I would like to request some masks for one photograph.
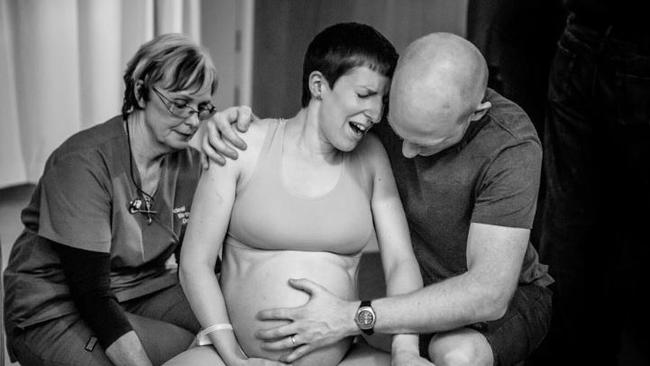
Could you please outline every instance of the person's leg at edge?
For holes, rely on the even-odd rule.
[[[200,329],[200,325],[193,313],[180,285],[176,285],[139,298],[127,301],[121,304],[129,314],[129,319],[133,327],[144,346],[145,350],[154,364],[159,365],[187,349],[192,343],[196,334]],[[161,338],[161,334],[166,335]]]
[[[191,333],[196,334],[199,332],[201,327],[192,310],[179,283],[173,286],[143,297],[127,301],[122,304],[127,311],[147,318],[156,319],[164,322],[173,324],[186,330]]]
[[[160,365],[166,361],[186,350],[192,343],[194,339],[194,334],[185,329],[170,323],[133,314],[127,313],[128,319],[139,338],[147,354],[154,365]]]
[[[23,330],[14,329],[8,340],[8,345],[16,356],[20,364],[26,366],[49,366],[56,365],[79,366],[112,366],[111,362],[105,354],[104,350],[94,338],[93,333],[77,314],[71,314],[66,316],[36,325]]]
[[[435,334],[429,342],[426,335],[421,340],[421,352],[426,352],[428,356],[436,366],[461,365],[479,365],[512,366],[517,365],[524,360],[537,348],[544,338],[550,325],[551,313],[551,291],[546,288],[531,284],[519,286],[516,291],[504,316],[497,320],[488,322],[474,324],[464,328]]]
[[[494,364],[494,359],[491,347],[484,335],[475,330],[467,328],[461,328],[456,330],[437,334],[432,337],[428,350],[429,357],[436,366],[462,366],[460,365],[490,366]]]
[[[16,329],[10,340],[12,349],[22,365],[57,365],[84,366],[88,365],[107,366],[113,365],[105,354],[104,350],[94,338],[93,332],[77,314],[72,314],[34,326],[24,330]],[[147,354],[156,366],[188,348],[199,326],[183,294],[173,287],[148,297],[144,301],[126,302],[129,306],[141,314],[132,314],[126,305],[127,317],[143,345]]]
[[[391,366],[391,358],[390,354],[381,350],[375,348],[366,343],[363,339],[354,343],[349,351],[339,365],[340,366],[375,366],[373,365],[382,366]]]

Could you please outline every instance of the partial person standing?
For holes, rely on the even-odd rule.
[[[568,0],[566,6],[570,13],[552,65],[548,98],[549,102],[544,142],[546,182],[546,200],[540,251],[543,260],[548,263],[556,283],[552,328],[548,340],[550,365],[586,365],[649,364],[650,337],[648,333],[650,302],[645,294],[650,278],[645,267],[650,260],[646,226],[650,220],[650,75],[650,33],[647,23],[648,3],[640,0]]]

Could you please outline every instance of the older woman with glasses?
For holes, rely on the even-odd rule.
[[[160,364],[188,347],[200,326],[194,316],[178,283],[175,257],[190,215],[192,199],[201,170],[199,153],[188,146],[201,121],[211,118],[216,112],[213,101],[217,85],[216,70],[207,52],[183,35],[169,34],[158,37],[143,45],[130,61],[124,75],[126,85],[122,115],[76,134],[63,143],[50,157],[29,204],[21,214],[25,228],[13,247],[5,275],[6,293],[6,328],[10,354],[23,365],[145,365]]]

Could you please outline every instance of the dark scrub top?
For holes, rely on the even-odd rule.
[[[149,224],[145,214],[128,212],[130,200],[140,197],[131,179],[129,149],[122,119],[116,116],[107,122],[77,133],[61,145],[50,157],[29,204],[22,212],[23,231],[13,246],[4,279],[6,288],[5,315],[9,323],[22,328],[71,313],[76,311],[67,286],[59,258],[53,248],[58,243],[76,248],[110,254],[111,289],[120,302],[146,295],[176,284],[178,280],[172,258],[189,217],[192,199],[200,173],[200,158],[198,152],[188,149],[170,153],[163,158],[159,185],[153,197],[154,220]],[[133,175],[138,179],[136,167]]]

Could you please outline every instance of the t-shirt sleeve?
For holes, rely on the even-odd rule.
[[[480,223],[519,228],[532,228],[536,207],[540,181],[542,153],[539,144],[532,142],[525,142],[502,150],[490,163],[477,186],[476,199],[471,221],[476,223]]]
[[[106,182],[109,182],[102,160],[93,152],[84,153],[75,152],[49,162],[40,184],[41,193],[39,225],[39,235],[59,243],[80,249],[101,252],[109,252],[111,243],[111,201]]]

